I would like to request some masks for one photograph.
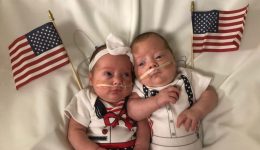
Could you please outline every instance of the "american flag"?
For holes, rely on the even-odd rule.
[[[241,9],[229,11],[222,11],[216,10],[201,12],[197,11],[192,13],[193,38],[193,52],[197,53],[202,52],[217,52],[234,51],[239,49],[240,44],[242,36],[244,29],[245,20],[247,12],[248,5]]]
[[[15,83],[17,89],[35,79],[47,74],[52,71],[61,67],[69,63],[69,59],[58,33],[54,26],[53,22],[49,22],[39,27],[34,29],[28,33],[19,37],[10,44],[9,49],[10,60],[11,60],[12,71]]]

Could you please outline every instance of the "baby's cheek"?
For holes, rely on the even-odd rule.
[[[137,68],[135,68],[135,73],[137,77],[139,77],[144,73],[143,69]]]
[[[139,80],[139,81],[141,84],[149,86],[151,83],[149,78],[144,78],[146,79]]]
[[[99,87],[94,89],[97,95],[99,96],[103,95],[101,96],[106,95],[109,93],[107,89],[102,87]]]

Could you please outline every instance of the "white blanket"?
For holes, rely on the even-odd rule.
[[[166,36],[178,57],[186,56],[189,64],[191,60],[191,44],[192,32],[190,14],[190,0],[101,0],[80,0],[76,1],[32,0],[0,0],[0,81],[0,150],[68,150],[72,149],[66,137],[67,121],[64,116],[64,108],[79,89],[73,75],[69,64],[22,87],[17,91],[14,84],[9,56],[8,47],[11,42],[18,37],[49,21],[48,10],[53,13],[57,27],[74,67],[79,71],[84,87],[88,84],[85,72],[86,64],[81,62],[90,56],[94,46],[103,44],[105,38],[110,32],[122,38],[128,45],[139,32],[154,31],[159,32]],[[260,150],[260,132],[258,128],[260,121],[260,71],[259,67],[260,63],[260,19],[260,0],[195,0],[195,10],[209,10],[213,9],[224,10],[229,10],[242,8],[249,3],[249,9],[241,46],[239,51],[219,53],[204,53],[196,55],[195,62],[195,68],[215,77],[212,84],[216,89],[220,98],[217,108],[203,120],[204,138],[204,150],[245,150]]]

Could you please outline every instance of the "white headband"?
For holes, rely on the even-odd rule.
[[[129,56],[130,60],[132,63],[133,65],[133,56],[132,56],[130,47],[124,45],[124,43],[118,38],[112,34],[109,34],[106,39],[106,49],[102,50],[99,52],[97,54],[91,62],[90,62],[89,66],[89,70],[90,72],[93,68],[95,64],[100,58],[106,54],[115,55],[125,55]]]

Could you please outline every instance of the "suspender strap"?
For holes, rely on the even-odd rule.
[[[189,108],[193,105],[194,101],[194,96],[191,85],[189,80],[185,75],[181,75],[181,79],[183,80],[185,88],[185,90],[188,96]],[[149,90],[144,84],[143,87],[143,91],[146,99],[148,97],[154,96],[160,92],[156,90]]]
[[[191,85],[188,79],[185,75],[181,75],[181,79],[182,78],[184,82],[185,90],[188,96],[188,101],[190,105],[189,108],[193,105],[194,101],[193,103],[194,98],[194,94],[193,94]]]

